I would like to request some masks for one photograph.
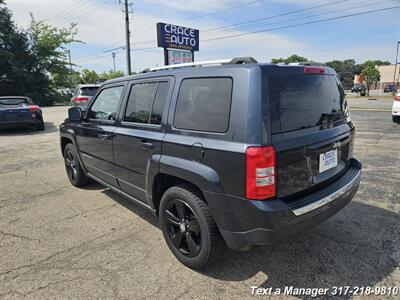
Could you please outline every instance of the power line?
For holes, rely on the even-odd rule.
[[[362,15],[369,14],[377,12],[385,11],[393,9],[400,8],[400,5],[396,6],[395,6],[384,8],[371,10],[363,12],[356,13],[345,15],[334,17],[316,20],[306,22],[298,24],[283,26],[269,29],[265,29],[256,31],[249,32],[237,34],[225,36],[220,37],[201,40],[201,42],[205,42],[225,39],[253,34],[264,32],[272,31],[291,28],[307,25],[312,24],[334,20],[351,17]]]
[[[241,7],[243,7],[243,4],[238,4],[240,5],[235,5],[224,9],[218,10],[193,17],[181,19],[176,21],[177,23],[182,22],[189,20],[193,20],[203,18],[208,16],[235,9]],[[150,27],[138,28],[134,30],[135,32],[140,31],[144,31],[153,30],[155,26],[148,26]],[[247,6],[252,5],[258,2],[260,2],[263,0],[255,0],[250,2],[246,3]],[[144,44],[152,42],[154,42],[154,40],[148,40],[144,41],[141,41],[136,44]],[[124,41],[119,41],[110,46],[111,47],[123,42]],[[119,27],[115,27],[111,28],[106,31],[104,32],[106,32]],[[345,0],[343,1],[347,1],[349,0]]]
[[[85,2],[86,5],[80,5],[69,13],[69,16],[68,14],[61,17],[54,21],[59,24],[64,23],[70,20],[73,21],[78,21],[80,17],[84,16],[86,14],[91,13],[93,9],[99,8],[103,8],[107,5],[108,1],[109,0],[103,0],[100,2],[95,2],[91,1],[89,2]]]
[[[262,20],[272,19],[278,17],[297,13],[307,11],[313,9],[340,3],[346,2],[351,0],[343,0],[327,4],[311,7],[307,9],[298,10],[285,13],[257,19],[251,20],[244,22],[217,27],[207,30],[200,32],[205,33],[217,30],[221,28],[230,28],[230,29],[239,25],[247,23],[249,28],[265,26],[266,25],[272,25],[281,23],[285,22],[289,22],[310,17],[321,15],[319,14],[313,14],[304,16],[297,18],[270,23],[264,24],[250,24],[252,22],[258,22]],[[352,6],[334,10],[330,10],[326,12],[321,13],[324,14],[341,11],[353,8]],[[136,42],[136,44],[141,44],[154,43],[154,39],[150,39],[152,40],[148,40]],[[356,4],[358,8],[363,6],[370,5],[370,3],[366,4],[360,6],[357,2]],[[380,3],[383,0],[379,0]]]
[[[194,17],[190,17],[178,20],[177,22],[183,22],[188,20],[192,21],[193,20],[203,18],[212,15],[227,11],[235,9],[241,7],[243,7],[243,4],[239,4],[237,5],[231,6],[231,7],[203,14]],[[150,27],[139,28],[135,30],[142,31],[154,29],[154,26],[148,26]],[[246,6],[255,4],[256,3],[261,1],[263,0],[256,0],[246,3]],[[346,1],[348,0],[344,0]]]
[[[339,13],[337,12],[347,11],[354,8],[361,8],[366,6],[370,6],[373,4],[381,3],[382,1],[383,0],[380,0],[376,1],[372,1],[361,5],[357,3],[352,4],[354,5],[342,7],[337,9],[331,9],[327,11],[316,13],[308,13],[305,15],[287,20],[283,20],[274,22],[265,23],[251,24],[245,25],[245,27],[240,27],[240,30],[249,29],[253,29],[266,26],[279,24],[287,22],[291,22],[299,20],[307,19],[312,17],[316,17],[328,14]]]
[[[226,25],[212,28],[207,30],[203,30],[202,33],[205,33],[220,30],[220,29],[236,27],[240,25],[256,22],[258,21],[271,19],[275,18],[289,15],[311,10],[318,8],[334,5],[345,2],[349,1],[350,0],[343,0],[330,3],[315,6],[303,9],[291,11],[284,13],[274,15],[270,16],[246,21],[234,24]]]
[[[74,10],[74,7],[77,7],[81,5],[83,3],[81,2],[86,2],[84,1],[78,1],[72,4],[72,5],[68,7],[64,10],[60,12],[49,18],[50,20],[53,19],[53,20],[58,18],[66,14],[66,13],[68,14],[69,12]],[[88,1],[90,0],[86,0]]]
[[[383,8],[370,10],[362,12],[355,13],[344,15],[327,18],[323,19],[313,20],[301,23],[277,27],[248,32],[237,34],[217,37],[215,38],[211,38],[200,40],[200,42],[209,42],[213,41],[226,39],[243,36],[259,33],[279,30],[298,27],[317,23],[324,22],[352,17],[357,16],[369,14],[396,9],[400,8],[400,4],[396,6],[389,7]],[[143,48],[134,49],[133,51],[140,51],[145,50],[156,49],[159,47],[147,47]],[[95,59],[105,55],[101,55],[92,58]],[[90,56],[88,59],[91,60]]]

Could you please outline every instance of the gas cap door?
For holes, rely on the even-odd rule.
[[[204,156],[204,149],[202,144],[200,143],[195,143],[191,145],[190,152],[191,159],[195,161],[200,162],[203,160]]]

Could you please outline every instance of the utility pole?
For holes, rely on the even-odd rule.
[[[71,51],[69,49],[62,46],[59,47],[64,50],[65,50],[66,53],[67,51],[69,62],[69,67],[72,74],[73,69],[72,71],[72,64],[71,55]]]
[[[114,70],[114,74],[116,71],[116,66],[115,62],[116,52],[112,52],[113,64]]]
[[[124,5],[125,21],[125,25],[126,43],[126,47],[125,45],[126,50],[127,70],[127,75],[130,75],[131,73],[131,63],[130,38],[129,19],[129,9],[130,3],[129,5],[128,0],[124,0]],[[120,5],[122,1],[123,0],[120,0]]]
[[[69,59],[69,63],[71,74],[72,72],[72,66],[71,55],[71,51],[68,49],[66,49],[66,50],[68,54]]]
[[[120,46],[122,47],[119,47],[111,49],[103,50],[103,53],[109,53],[111,52],[113,60],[113,68],[115,73],[116,71],[116,64],[115,60],[116,56],[117,53],[121,53],[122,52],[116,52],[119,50],[123,50],[121,51],[125,50],[125,46]]]
[[[396,79],[397,71],[398,59],[399,49],[400,41],[397,42],[396,56],[395,67],[393,79],[393,83],[395,84],[397,90],[397,84]]]

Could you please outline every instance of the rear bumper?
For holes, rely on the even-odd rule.
[[[281,240],[318,224],[332,216],[348,204],[357,192],[361,177],[361,163],[355,159],[352,159],[348,169],[338,180],[320,190],[301,198],[286,203],[280,199],[276,199],[261,201],[251,201],[236,197],[219,194],[215,194],[206,192],[205,195],[221,233],[229,248],[237,250],[245,250],[254,245],[263,245],[272,243]]]
[[[394,101],[392,108],[392,115],[396,116],[400,116],[400,101]]]
[[[27,127],[35,125],[41,123],[41,120],[35,119],[26,119],[22,120],[18,120],[14,121],[15,120],[9,121],[0,121],[0,129],[16,128],[23,127]]]

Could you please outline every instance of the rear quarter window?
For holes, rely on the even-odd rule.
[[[213,132],[222,133],[227,131],[229,126],[229,120],[232,92],[232,78],[204,78],[186,79],[182,81],[180,88],[175,111],[174,127],[180,129]]]
[[[84,87],[80,88],[80,95],[85,96],[94,96],[96,93],[98,89],[98,87]]]
[[[28,100],[23,98],[12,98],[8,99],[2,98],[4,99],[0,99],[0,107],[7,106],[13,106],[22,105],[26,105],[26,106],[30,104]]]

